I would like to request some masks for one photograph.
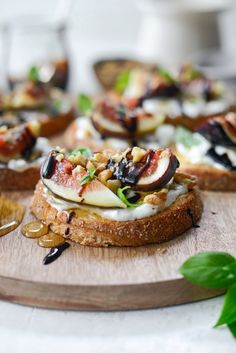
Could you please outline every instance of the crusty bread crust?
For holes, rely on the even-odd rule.
[[[0,168],[0,189],[1,191],[6,190],[14,191],[21,190],[32,190],[36,187],[35,186],[40,178],[40,168],[35,166],[31,167],[30,167],[25,170],[20,172],[6,168]]]
[[[59,212],[48,203],[43,195],[43,185],[41,180],[37,185],[33,199],[31,209],[32,213],[40,220],[49,225],[54,232],[83,245],[96,246],[139,246],[154,243],[160,243],[168,241],[181,234],[192,227],[194,221],[195,223],[199,221],[202,213],[203,207],[199,192],[196,188],[184,195],[180,196],[175,203],[165,210],[153,216],[133,221],[113,221],[85,212],[80,215],[75,212],[74,217],[69,217],[70,211],[65,211]],[[193,221],[189,213],[189,208],[193,216]]]
[[[185,173],[196,176],[198,180],[197,181],[199,188],[203,190],[216,191],[236,191],[236,171],[223,170],[208,166],[202,165],[194,165],[190,164],[188,165],[184,165],[179,168],[179,171]]]
[[[200,189],[204,190],[215,191],[236,191],[236,171],[225,170],[221,169],[214,168],[214,167],[201,164],[193,164],[188,161],[183,155],[175,151],[174,152],[180,162],[180,166],[178,170],[181,173],[189,174],[197,177],[197,183]]]
[[[60,114],[57,116],[49,116],[45,117],[45,119],[40,120],[41,126],[41,130],[40,135],[46,137],[56,134],[62,131],[74,120],[75,116],[75,112],[71,109],[70,111],[64,114]]]
[[[185,116],[169,117],[166,118],[165,122],[166,124],[170,124],[176,126],[180,125],[192,131],[196,131],[202,123],[206,122],[206,121],[215,116],[215,113],[214,115],[202,116],[201,116],[194,118],[189,118]]]

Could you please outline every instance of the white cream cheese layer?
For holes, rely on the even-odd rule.
[[[208,156],[207,155],[207,151],[211,148],[211,144],[204,137],[198,133],[196,133],[192,134],[196,137],[199,142],[199,144],[191,146],[192,147],[188,148],[181,143],[177,143],[176,146],[177,150],[180,154],[184,155],[189,162],[193,164],[203,164],[211,166],[220,169],[226,170],[226,169],[222,164],[216,163],[213,159]],[[217,154],[222,155],[225,153],[227,154],[233,165],[236,165],[236,152],[232,149],[221,146],[215,146],[215,150]]]
[[[32,161],[28,161],[22,158],[18,159],[14,159],[10,160],[6,166],[9,169],[14,170],[18,172],[22,172],[28,169],[28,168],[36,166],[39,167],[41,166],[44,160],[46,155],[51,151],[51,147],[49,144],[48,139],[41,137],[39,137],[34,148],[35,151],[37,151],[41,152],[41,156],[38,158]]]
[[[203,115],[205,116],[220,113],[225,111],[230,107],[226,99],[220,99],[207,102],[203,99],[199,98],[195,100],[188,100],[186,99],[182,101],[182,105],[177,99],[171,99],[151,98],[153,99],[148,99],[143,102],[143,107],[146,112],[153,114],[159,113],[162,114],[167,115],[171,118],[183,115],[193,119]]]
[[[179,196],[187,193],[188,191],[187,186],[183,184],[172,184],[174,185],[173,189],[169,190],[165,204],[163,208],[149,204],[143,204],[136,208],[119,209],[117,208],[100,208],[91,206],[83,205],[77,203],[66,201],[52,194],[45,186],[44,191],[44,196],[47,202],[60,213],[60,212],[71,209],[80,209],[87,210],[92,213],[96,214],[104,218],[115,221],[130,221],[144,218],[152,216],[162,211],[176,201]]]

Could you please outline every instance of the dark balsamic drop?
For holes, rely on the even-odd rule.
[[[236,170],[236,166],[232,164],[232,163],[227,154],[228,153],[225,153],[221,155],[219,155],[216,151],[214,147],[212,147],[207,151],[207,155],[211,158],[216,162],[222,165],[226,168],[230,170]]]
[[[192,222],[192,227],[196,228],[200,228],[200,226],[199,225],[195,223],[193,213],[191,209],[189,209],[191,208],[187,209],[187,213],[190,217]]]
[[[44,257],[43,262],[44,265],[47,265],[55,261],[66,249],[70,247],[70,244],[66,242],[56,247],[51,248],[50,252]]]
[[[217,213],[213,211],[211,213],[212,215],[216,215]]]
[[[42,177],[46,179],[50,179],[52,176],[54,172],[56,164],[56,160],[53,154],[50,154],[50,155],[45,162],[42,168]]]
[[[75,213],[73,210],[71,213],[70,211],[67,221],[68,225],[69,224],[71,223],[72,219],[75,215]]]

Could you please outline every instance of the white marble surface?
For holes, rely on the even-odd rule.
[[[0,301],[0,353],[43,353],[47,352],[66,353],[122,353],[154,353],[158,352],[165,353],[171,353],[175,352],[182,353],[232,353],[236,351],[235,342],[226,328],[216,329],[211,328],[216,320],[223,301],[221,297],[196,303],[161,309],[119,312],[85,312],[61,311],[32,308]]]

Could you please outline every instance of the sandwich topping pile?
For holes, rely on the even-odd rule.
[[[32,122],[23,124],[12,128],[10,128],[6,125],[2,125],[0,128],[0,169],[9,169],[14,170],[20,172],[25,170],[33,166],[40,167],[45,157],[51,148],[47,139],[42,137],[38,137],[40,132],[40,124],[37,122],[32,121]]]
[[[176,141],[177,139],[176,145],[177,151],[193,164],[208,165],[218,169],[225,169],[231,171],[236,171],[236,113],[229,113],[223,116],[218,116],[210,119],[200,126],[197,132],[193,133],[179,126],[177,130]]]
[[[81,148],[68,152],[59,149],[52,151],[42,167],[41,176],[44,186],[44,196],[49,204],[60,212],[67,209],[81,208],[105,218],[120,221],[133,220],[152,216],[170,206],[179,196],[187,193],[194,185],[193,180],[175,172],[180,163],[170,149],[146,150],[138,147],[134,147],[121,152],[105,150],[101,153],[93,153],[86,148]]]

